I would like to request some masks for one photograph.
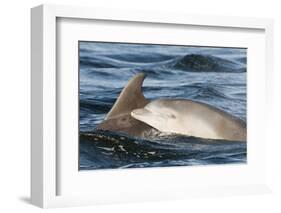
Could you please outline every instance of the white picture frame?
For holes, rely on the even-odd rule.
[[[272,103],[271,97],[273,72],[273,21],[269,19],[207,16],[199,15],[154,13],[142,11],[126,11],[107,9],[66,6],[42,5],[31,9],[31,54],[32,58],[31,75],[32,88],[31,95],[32,99],[31,108],[31,203],[44,208],[51,207],[86,205],[103,203],[134,202],[145,200],[160,200],[213,195],[222,195],[245,194],[270,192],[270,184],[268,180],[270,172],[266,163],[266,151],[262,151],[270,142],[265,132],[252,132],[253,138],[261,136],[264,140],[256,150],[257,156],[262,158],[260,168],[255,168],[254,173],[260,177],[251,184],[249,180],[243,182],[243,179],[232,184],[221,181],[213,185],[203,184],[201,188],[199,182],[192,187],[188,186],[179,187],[173,184],[166,188],[164,180],[148,192],[142,191],[138,188],[134,190],[117,188],[111,192],[98,190],[96,194],[81,193],[75,194],[59,194],[59,185],[64,180],[59,177],[64,164],[59,164],[60,154],[57,142],[59,133],[57,129],[58,106],[59,102],[57,92],[60,82],[57,77],[58,62],[57,58],[58,40],[58,22],[61,18],[71,20],[85,20],[116,21],[120,24],[127,22],[140,23],[152,23],[156,25],[181,26],[196,26],[210,28],[226,29],[231,32],[233,30],[259,30],[263,35],[259,42],[264,42],[264,61],[261,76],[267,77],[256,81],[264,83],[264,87],[261,86],[260,92],[265,96],[261,100],[262,106],[259,110],[271,111]],[[187,175],[185,168],[160,168],[162,169],[136,170],[119,170],[109,174],[127,180],[134,177],[145,179],[141,186],[146,190],[144,183],[146,178],[156,178],[170,171],[166,179],[175,178],[180,174]],[[194,168],[200,173],[204,169],[204,175],[209,173],[211,177],[217,178],[212,167],[205,168]],[[270,129],[270,119],[269,114],[265,114],[264,121],[258,128]],[[239,173],[252,168],[234,166],[228,170]],[[98,171],[102,175],[98,178],[106,178],[106,171]],[[78,183],[72,182],[67,185],[73,184],[73,190],[77,190]],[[254,114],[262,111],[255,111],[249,119],[254,119]],[[128,183],[127,188],[132,188],[132,183]],[[89,172],[82,175],[89,176]],[[118,193],[123,192],[121,197]],[[249,175],[248,179],[253,178]]]

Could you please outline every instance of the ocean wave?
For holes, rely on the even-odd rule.
[[[101,113],[106,113],[110,110],[112,106],[112,102],[111,101],[109,102],[97,100],[81,100],[80,103],[80,108],[81,112],[92,112],[100,114]]]
[[[106,55],[107,57],[124,62],[125,63],[146,64],[154,63],[158,64],[159,63],[167,62],[172,59],[173,59],[173,56],[164,55],[160,54],[144,54],[140,53],[136,54],[130,53],[132,54],[118,54]]]
[[[216,56],[208,55],[193,54],[189,54],[179,58],[174,64],[175,68],[193,72],[245,72],[246,70],[244,66],[231,60],[221,58]]]
[[[87,66],[97,68],[114,68],[118,67],[116,66],[111,63],[107,63],[104,61],[101,63],[100,61],[96,60],[92,57],[87,57],[83,56],[85,57],[80,57],[80,66]]]
[[[191,96],[191,98],[196,99],[203,99],[216,98],[231,100],[232,98],[224,93],[219,91],[219,90],[212,87],[209,87],[205,85],[206,86],[196,87]]]
[[[144,96],[149,100],[161,98],[183,98],[203,102],[223,110],[246,121],[246,53],[245,49],[188,47],[182,46],[148,45],[117,44],[86,42],[82,42],[80,48],[80,85],[79,126],[80,134],[80,170],[123,168],[133,168],[200,165],[234,163],[246,163],[247,157],[247,143],[213,140],[169,134],[156,134],[155,137],[143,138],[132,137],[121,133],[108,131],[104,132],[95,130],[96,126],[101,123],[111,108],[129,79],[141,71],[147,75],[143,85]]]
[[[246,146],[244,142],[235,142],[219,140],[204,139],[173,134],[171,135],[165,135],[150,139],[132,137],[122,133],[98,130],[96,131],[80,134],[80,154],[84,160],[82,162],[80,169],[88,169],[108,168],[110,163],[110,168],[135,168],[143,166],[148,167],[153,167],[160,164],[167,166],[204,164],[216,164],[224,162],[230,163],[245,162]],[[88,165],[91,165],[91,168],[87,167],[83,162]]]
[[[243,56],[236,59],[231,60],[212,55],[194,54],[187,54],[183,56],[170,56],[158,54],[135,55],[133,54],[121,54],[119,55],[86,55],[80,56],[80,66],[86,66],[92,68],[102,69],[111,68],[129,68],[139,70],[149,70],[155,72],[173,72],[174,69],[181,70],[187,72],[246,72],[246,69]]]

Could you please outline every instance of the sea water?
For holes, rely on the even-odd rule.
[[[133,137],[121,132],[98,131],[94,128],[102,122],[106,115],[113,105],[121,91],[130,79],[140,71],[147,75],[143,85],[143,92],[145,97],[150,100],[162,98],[175,98],[195,100],[209,104],[225,111],[241,119],[246,122],[246,81],[247,67],[246,49],[240,48],[228,48],[162,45],[136,44],[93,42],[79,42],[80,110],[79,108],[80,126],[79,155],[80,163],[80,170],[153,167],[182,166],[240,163],[246,163],[247,155],[247,147],[245,142],[241,142],[205,139],[173,134],[160,136],[152,138],[143,138]]]

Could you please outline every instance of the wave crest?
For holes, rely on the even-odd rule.
[[[174,66],[178,69],[181,69],[189,71],[198,72],[244,72],[246,71],[244,67],[239,63],[229,60],[214,56],[209,55],[193,54],[189,54],[184,56],[177,60]]]

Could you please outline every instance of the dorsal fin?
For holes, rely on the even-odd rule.
[[[146,77],[144,73],[139,73],[131,79],[128,83],[123,89],[118,98],[109,112],[105,118],[106,120],[112,118],[121,114],[128,113],[135,109],[144,107],[148,102],[143,95],[142,90],[142,85],[145,78]]]

